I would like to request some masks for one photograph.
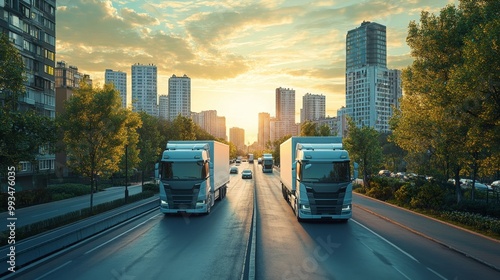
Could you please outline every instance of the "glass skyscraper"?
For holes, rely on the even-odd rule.
[[[377,23],[371,22],[363,22],[360,26],[352,30],[348,31],[346,38],[346,108],[345,113],[351,117],[358,126],[369,126],[374,128],[380,132],[390,132],[389,121],[393,113],[392,106],[399,107],[399,99],[402,95],[401,82],[401,71],[397,70],[387,69],[386,32],[386,27]]]

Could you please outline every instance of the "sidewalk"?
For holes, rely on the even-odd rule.
[[[90,194],[88,194],[72,198],[26,207],[15,210],[16,226],[19,227],[59,216],[71,212],[90,207]],[[99,192],[93,194],[93,206],[122,198],[125,196],[125,186],[118,186],[116,187],[111,187]],[[142,192],[142,188],[140,183],[134,185],[128,186],[129,195],[133,195]],[[6,212],[2,212],[0,215],[0,220],[5,221],[6,223],[8,217],[13,218]]]

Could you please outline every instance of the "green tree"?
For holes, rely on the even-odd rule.
[[[22,57],[18,50],[10,43],[6,34],[0,31],[0,100],[3,101],[2,109],[13,111],[17,110],[18,98],[25,94],[25,85],[24,66]]]
[[[286,135],[272,142],[272,148],[273,146],[272,153],[273,159],[275,163],[281,165],[280,162],[280,145],[291,137],[293,137],[290,135]]]
[[[337,135],[335,132],[335,135],[332,135],[330,128],[327,124],[323,124],[318,128],[317,133],[318,131],[318,136],[335,136]]]
[[[358,163],[363,176],[364,186],[369,187],[369,176],[377,171],[382,161],[382,150],[378,140],[379,134],[374,128],[365,126],[358,128],[352,119],[348,119],[348,133],[346,138],[344,138],[343,143],[350,156],[351,160]]]
[[[498,13],[500,6],[499,1],[483,1],[461,0],[459,7],[450,5],[442,9],[438,16],[425,12],[421,13],[420,23],[410,22],[407,41],[414,59],[412,65],[403,71],[402,81],[405,94],[401,101],[401,111],[397,112],[392,121],[395,142],[414,158],[424,158],[427,153],[427,164],[431,163],[441,170],[445,177],[453,173],[456,180],[457,201],[461,201],[461,191],[458,182],[461,174],[472,169],[473,174],[485,172],[479,167],[489,165],[489,169],[498,169],[498,145],[499,141],[498,92]]]
[[[316,136],[317,134],[317,124],[311,121],[306,121],[301,124],[301,131],[300,136]]]
[[[152,171],[155,163],[159,160],[167,142],[166,138],[167,136],[165,132],[162,136],[161,127],[163,125],[167,126],[166,122],[162,122],[159,118],[150,115],[144,112],[139,113],[142,122],[142,126],[137,131],[139,135],[139,140],[137,145],[139,150],[139,157],[141,160],[139,165],[142,175],[142,185],[144,185],[144,179],[145,175]]]
[[[80,88],[75,90],[74,95],[65,103],[66,111],[58,117],[63,133],[63,139],[68,157],[68,164],[71,169],[89,178],[91,191],[90,204],[91,212],[93,207],[93,194],[97,175],[106,176],[119,170],[119,164],[125,152],[125,145],[128,144],[129,134],[141,125],[140,120],[130,118],[131,114],[127,109],[121,108],[119,93],[112,85],[106,85],[102,88],[94,88],[85,82],[80,83]]]
[[[192,119],[185,117],[179,114],[173,121],[172,123],[170,137],[173,137],[172,138],[168,140],[196,140],[195,124],[192,120]]]
[[[8,166],[18,166],[19,162],[24,161],[34,162],[36,158],[40,153],[51,152],[56,141],[56,126],[54,121],[48,117],[40,115],[36,111],[29,109],[20,109],[18,101],[25,93],[25,88],[24,67],[21,55],[17,50],[8,40],[5,34],[0,31],[0,102],[1,106],[0,111],[0,175],[5,173]],[[39,148],[48,146],[49,150]]]
[[[126,116],[127,122],[127,137],[125,145],[125,152],[121,158],[119,168],[123,173],[126,178],[126,184],[129,183],[128,179],[132,174],[131,170],[135,169],[141,163],[141,159],[139,155],[142,149],[138,147],[139,140],[138,127],[140,128],[143,123],[141,118],[138,113],[133,112],[129,110],[124,110],[123,112],[128,115]],[[126,195],[128,197],[128,189]]]
[[[315,123],[311,121],[305,121],[305,122],[301,124],[301,131],[300,136],[329,136],[331,135],[330,128],[327,124],[322,124],[322,125],[318,127],[319,126]]]

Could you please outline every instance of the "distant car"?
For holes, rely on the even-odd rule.
[[[252,171],[250,169],[246,169],[244,170],[243,170],[241,174],[242,174],[242,178],[244,179],[249,178],[247,179],[252,179]]]
[[[500,180],[499,180],[492,182],[490,185],[491,187],[497,190],[500,189]]]
[[[238,167],[234,166],[230,168],[230,174],[238,174]]]
[[[491,191],[494,189],[490,186],[477,182],[475,182],[475,189],[478,190],[487,191],[485,190]],[[461,185],[462,189],[470,189],[472,185],[472,182],[464,184]]]
[[[261,164],[262,162],[262,158],[259,157],[258,160],[258,164]]]
[[[391,172],[388,170],[380,170],[378,174],[380,176],[384,176],[389,177],[391,176]]]

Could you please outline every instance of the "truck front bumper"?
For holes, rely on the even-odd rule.
[[[196,204],[196,208],[182,208],[184,207],[178,208],[170,208],[168,204],[165,201],[161,200],[160,203],[160,211],[165,214],[187,213],[199,214],[203,213],[207,213],[207,205],[202,203],[198,203]]]
[[[318,220],[346,220],[351,218],[352,216],[352,206],[353,205],[349,204],[342,209],[341,214],[311,214],[311,211],[308,209],[300,209],[299,212],[299,218],[303,219]]]

